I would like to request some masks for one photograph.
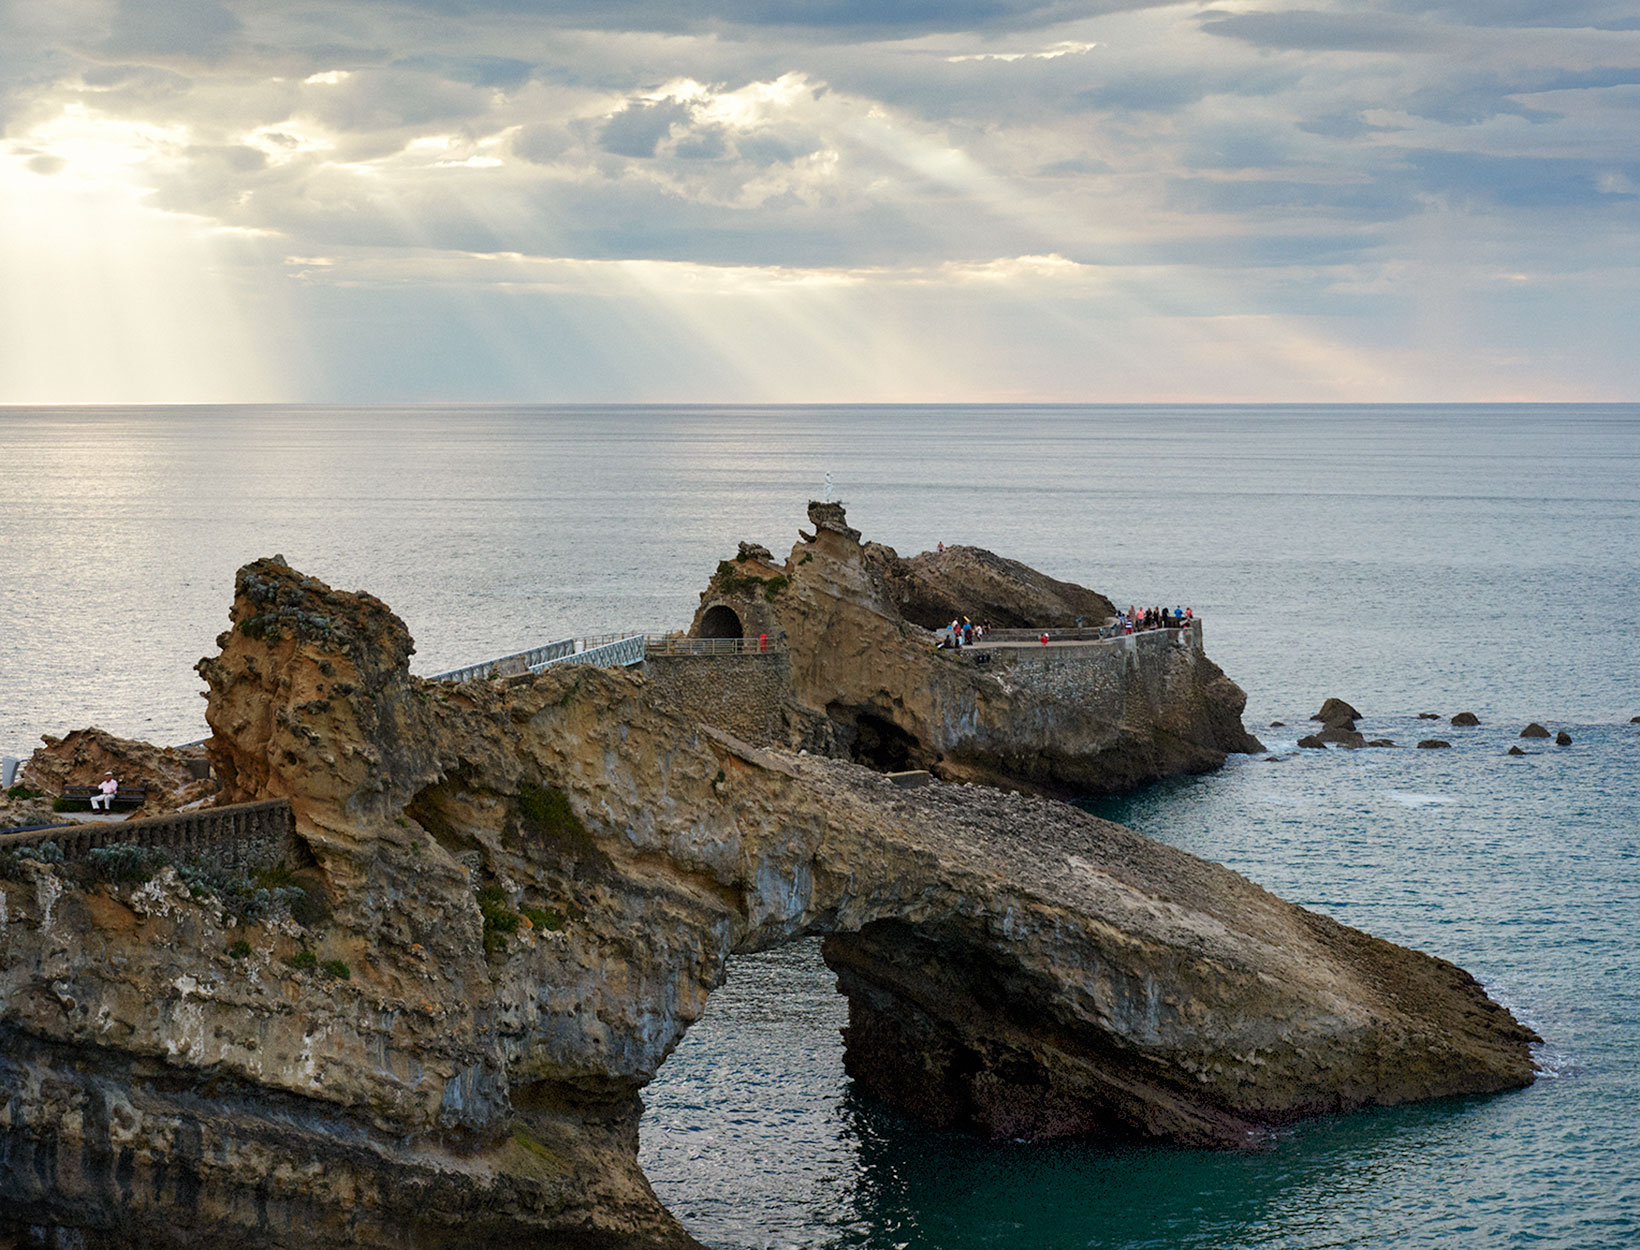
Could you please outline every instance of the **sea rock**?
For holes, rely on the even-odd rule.
[[[1471,727],[1480,725],[1479,719],[1474,713],[1465,711],[1459,713],[1452,717],[1450,723],[1456,727]]]
[[[1385,738],[1377,738],[1368,741],[1366,746],[1374,748],[1392,748],[1396,746],[1395,741]]]
[[[1355,730],[1353,720],[1339,720],[1325,725],[1318,736],[1321,741],[1353,749],[1363,747],[1366,743],[1363,735]]]
[[[989,621],[993,628],[1070,628],[1080,623],[1086,627],[1103,626],[1117,614],[1110,599],[1084,587],[1054,579],[1023,564],[981,548],[959,545],[902,558],[890,547],[874,542],[864,544],[863,565],[902,618],[925,629],[939,629],[954,619]]]
[[[1309,719],[1319,721],[1325,724],[1331,724],[1343,721],[1353,722],[1361,718],[1361,713],[1341,699],[1329,697],[1324,702],[1320,710]]]
[[[1544,726],[1537,722],[1533,722],[1520,732],[1520,738],[1528,738],[1545,739],[1551,736],[1550,731]]]
[[[1285,722],[1279,721],[1280,720],[1270,722],[1270,728],[1276,728],[1285,727]]]
[[[1561,746],[1571,745],[1573,740],[1570,734],[1562,729],[1555,736],[1555,742]]]
[[[1417,747],[1421,749],[1445,749],[1449,748],[1453,745],[1448,741],[1437,739],[1426,739],[1418,742]]]
[[[1630,724],[1640,724],[1640,716],[1631,717]]]
[[[783,647],[781,732],[754,742],[846,757],[885,772],[925,769],[946,780],[994,783],[1061,797],[1117,792],[1166,776],[1209,771],[1222,765],[1228,754],[1263,750],[1239,720],[1247,696],[1204,653],[1201,629],[1155,631],[1049,650],[1034,644],[935,651],[935,637],[918,622],[948,623],[956,615],[1001,622],[1103,612],[1102,597],[978,549],[948,548],[944,555],[901,561],[890,548],[862,544],[840,504],[810,504],[814,536],[799,542],[784,565],[721,565],[703,594],[690,632],[694,637],[770,637]]]
[[[1299,748],[1326,750],[1327,742],[1319,735],[1313,734],[1301,737],[1297,742]]]
[[[748,745],[657,700],[650,680],[629,671],[563,667],[500,682],[431,683],[409,676],[410,633],[381,602],[263,560],[242,568],[220,654],[200,662],[223,801],[286,798],[295,818],[295,865],[327,895],[330,914],[305,926],[279,914],[241,920],[167,869],[144,885],[89,881],[78,868],[18,861],[0,881],[0,1232],[70,1244],[309,1246],[595,1245],[610,1250],[678,1250],[695,1244],[655,1199],[636,1162],[641,1091],[703,1008],[732,955],[819,933],[849,1004],[846,1062],[857,1083],[930,1122],[992,1136],[1244,1146],[1299,1116],[1529,1084],[1532,1035],[1460,969],[1283,902],[1234,873],[1058,803],[982,787],[934,784],[908,789],[850,762]]]
[[[1517,745],[1512,745],[1506,753],[1511,756],[1524,756],[1528,753]]]
[[[1434,712],[1422,712],[1418,714],[1418,719],[1423,720],[1437,720],[1441,719],[1441,714]]]

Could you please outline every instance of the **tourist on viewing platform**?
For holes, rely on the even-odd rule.
[[[89,801],[92,810],[97,810],[99,803],[104,811],[111,810],[111,803],[118,790],[118,782],[111,770],[110,771],[105,773],[104,778],[99,786],[100,793],[91,797]]]

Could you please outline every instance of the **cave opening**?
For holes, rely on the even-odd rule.
[[[849,747],[849,756],[854,762],[881,772],[889,773],[926,768],[929,762],[927,753],[918,739],[889,718],[870,711],[863,710],[854,714],[852,720],[853,735]]]
[[[743,624],[738,614],[726,605],[718,604],[711,607],[702,615],[699,630],[700,637],[711,639],[739,639],[745,636]]]

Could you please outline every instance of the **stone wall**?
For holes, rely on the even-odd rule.
[[[281,799],[226,806],[155,818],[117,822],[92,822],[0,837],[0,851],[53,841],[70,861],[82,858],[93,848],[122,844],[162,848],[180,860],[196,860],[224,872],[246,874],[272,867],[282,861],[291,850],[293,831],[291,804]]]
[[[790,692],[790,655],[784,651],[716,656],[648,656],[642,669],[651,688],[656,692],[659,702],[672,705],[689,716],[756,745],[784,745],[787,735],[782,707]]]
[[[1120,720],[1126,704],[1136,696],[1161,698],[1160,686],[1173,666],[1191,663],[1203,656],[1201,621],[1186,629],[1145,631],[1083,646],[1058,647],[1024,644],[968,653],[965,658],[991,655],[991,671],[1008,682],[1059,699],[1071,700],[1111,720]]]

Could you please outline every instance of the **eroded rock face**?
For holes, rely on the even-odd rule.
[[[997,629],[1011,620],[1101,623],[1111,610],[1105,598],[977,549],[953,548],[901,561],[889,547],[862,544],[839,503],[810,504],[814,534],[802,536],[782,569],[758,560],[720,566],[698,612],[693,632],[703,635],[738,593],[735,610],[748,635],[765,633],[790,647],[789,744],[855,760],[885,771],[926,768],[949,780],[976,780],[1066,797],[1120,791],[1164,776],[1208,771],[1223,764],[1228,753],[1263,749],[1240,725],[1246,696],[1202,651],[1199,628],[1137,635],[1092,646],[1045,650],[935,651],[935,638],[917,619],[947,624],[953,615],[990,616]]]
[[[273,560],[243,568],[221,654],[200,663],[209,688],[210,755],[227,799],[289,799],[305,877],[322,881],[330,915],[304,928],[288,916],[244,924],[166,871],[143,885],[89,884],[66,869],[21,861],[0,882],[0,1232],[31,1225],[74,1229],[87,1245],[684,1247],[693,1243],[654,1198],[636,1163],[639,1092],[702,1009],[730,954],[819,933],[850,1002],[848,1063],[857,1080],[932,1121],[1007,1136],[1085,1135],[1231,1145],[1302,1114],[1529,1083],[1531,1036],[1459,969],[1289,906],[1233,873],[1050,801],[943,783],[908,789],[849,762],[754,748],[656,707],[639,675],[579,668],[494,683],[432,684],[408,675],[409,633],[378,599],[335,591]]]
[[[1101,626],[1117,613],[1109,599],[1083,587],[1054,579],[1020,563],[978,547],[954,546],[904,559],[884,544],[867,543],[863,555],[875,578],[883,584],[902,618],[929,630],[942,628],[955,618],[990,622],[994,628],[1065,628],[1077,625]]]
[[[216,787],[204,775],[205,754],[203,747],[157,747],[149,743],[121,738],[95,727],[75,730],[59,738],[47,737],[22,768],[18,780],[29,788],[54,796],[70,785],[94,785],[101,781],[105,771],[113,771],[122,786],[143,786],[146,792],[142,816],[168,810],[212,792]]]

